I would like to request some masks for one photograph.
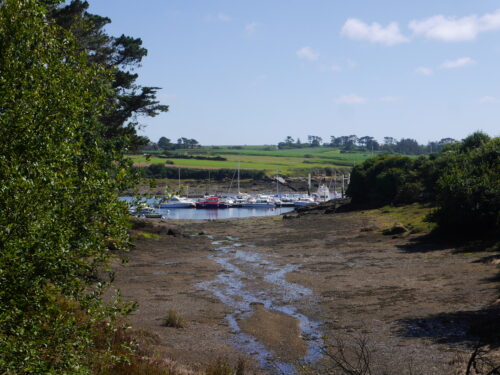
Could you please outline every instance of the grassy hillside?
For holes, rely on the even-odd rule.
[[[152,164],[165,164],[167,160],[175,164],[169,164],[173,167],[209,169],[236,169],[239,161],[242,169],[264,170],[268,174],[273,174],[277,172],[290,175],[301,174],[305,171],[325,168],[348,169],[370,157],[371,153],[341,153],[339,149],[323,147],[279,150],[273,146],[206,146],[195,150],[178,150],[171,152],[175,154],[213,156],[221,156],[227,159],[226,161],[206,160],[186,159],[171,157],[165,157],[161,151],[148,151],[143,154],[129,155],[136,166],[146,166]]]

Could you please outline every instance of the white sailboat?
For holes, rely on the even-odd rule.
[[[194,201],[190,199],[182,197],[176,196],[172,196],[168,201],[161,203],[160,202],[159,208],[165,209],[174,208],[192,208],[196,207],[196,205]]]

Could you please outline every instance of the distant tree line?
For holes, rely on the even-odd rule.
[[[166,151],[170,150],[187,149],[194,149],[202,147],[196,139],[189,139],[184,137],[178,138],[174,144],[169,138],[163,136],[156,142],[148,142],[141,150],[161,150]]]
[[[285,149],[315,147],[335,147],[340,149],[345,152],[369,152],[382,151],[386,153],[395,153],[412,155],[429,154],[435,152],[439,152],[447,145],[453,144],[458,141],[451,138],[444,138],[438,141],[429,142],[427,145],[421,145],[416,140],[408,138],[397,139],[392,137],[384,137],[383,143],[379,143],[374,137],[368,136],[359,137],[355,135],[341,136],[330,136],[330,141],[324,141],[321,137],[313,135],[309,135],[306,143],[301,142],[300,138],[295,139],[288,135],[284,141],[278,143],[278,149]]]
[[[352,199],[353,205],[375,207],[390,204],[405,204],[415,202],[428,202],[438,207],[428,219],[438,224],[439,229],[462,234],[492,234],[500,235],[500,137],[492,138],[481,132],[476,132],[463,140],[443,147],[441,152],[413,159],[402,155],[381,155],[367,159],[365,162],[353,168],[347,193]]]

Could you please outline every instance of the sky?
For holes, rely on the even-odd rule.
[[[116,36],[123,34],[141,38],[149,53],[138,72],[140,85],[161,87],[158,98],[170,107],[169,111],[154,118],[141,118],[144,128],[140,131],[155,142],[163,135],[175,141],[178,137],[195,138],[202,144],[223,145],[275,144],[288,136],[306,141],[308,135],[317,135],[328,141],[331,136],[348,135],[403,138],[412,138],[422,143],[447,137],[461,139],[479,129],[493,136],[500,136],[500,2],[496,0],[428,0],[412,1],[390,0],[238,0],[89,0],[90,12],[111,18],[107,31]]]

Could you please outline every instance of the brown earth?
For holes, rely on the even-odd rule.
[[[395,368],[411,362],[416,364],[424,374],[451,374],[457,353],[468,352],[479,337],[492,347],[499,347],[490,334],[498,332],[499,311],[494,304],[498,297],[498,266],[491,261],[492,253],[432,242],[416,236],[382,236],[376,218],[353,212],[328,215],[312,214],[285,221],[279,217],[216,221],[179,222],[152,220],[137,224],[133,232],[135,246],[127,255],[129,262],[123,265],[115,264],[116,284],[125,298],[137,301],[140,307],[130,318],[132,325],[154,337],[149,342],[158,357],[167,357],[199,370],[218,357],[226,357],[232,362],[243,356],[254,369],[259,366],[250,353],[242,353],[234,343],[235,332],[224,317],[234,311],[199,283],[212,281],[229,272],[210,257],[216,254],[217,245],[211,242],[231,236],[236,237],[246,251],[259,257],[259,262],[271,261],[281,267],[295,266],[295,270],[286,274],[286,280],[312,290],[312,296],[290,302],[298,312],[315,321],[322,322],[321,331],[329,337],[363,336],[368,339],[378,361]],[[243,331],[255,337],[277,358],[291,362],[305,354],[306,343],[298,330],[298,321],[294,318],[255,304],[254,314],[238,322]],[[164,327],[163,320],[167,312],[172,309],[178,312],[186,322],[185,328]],[[266,282],[259,276],[250,285],[255,288],[266,288]],[[249,264],[245,271],[259,270],[258,264]],[[273,369],[265,368],[263,373],[273,373]]]

